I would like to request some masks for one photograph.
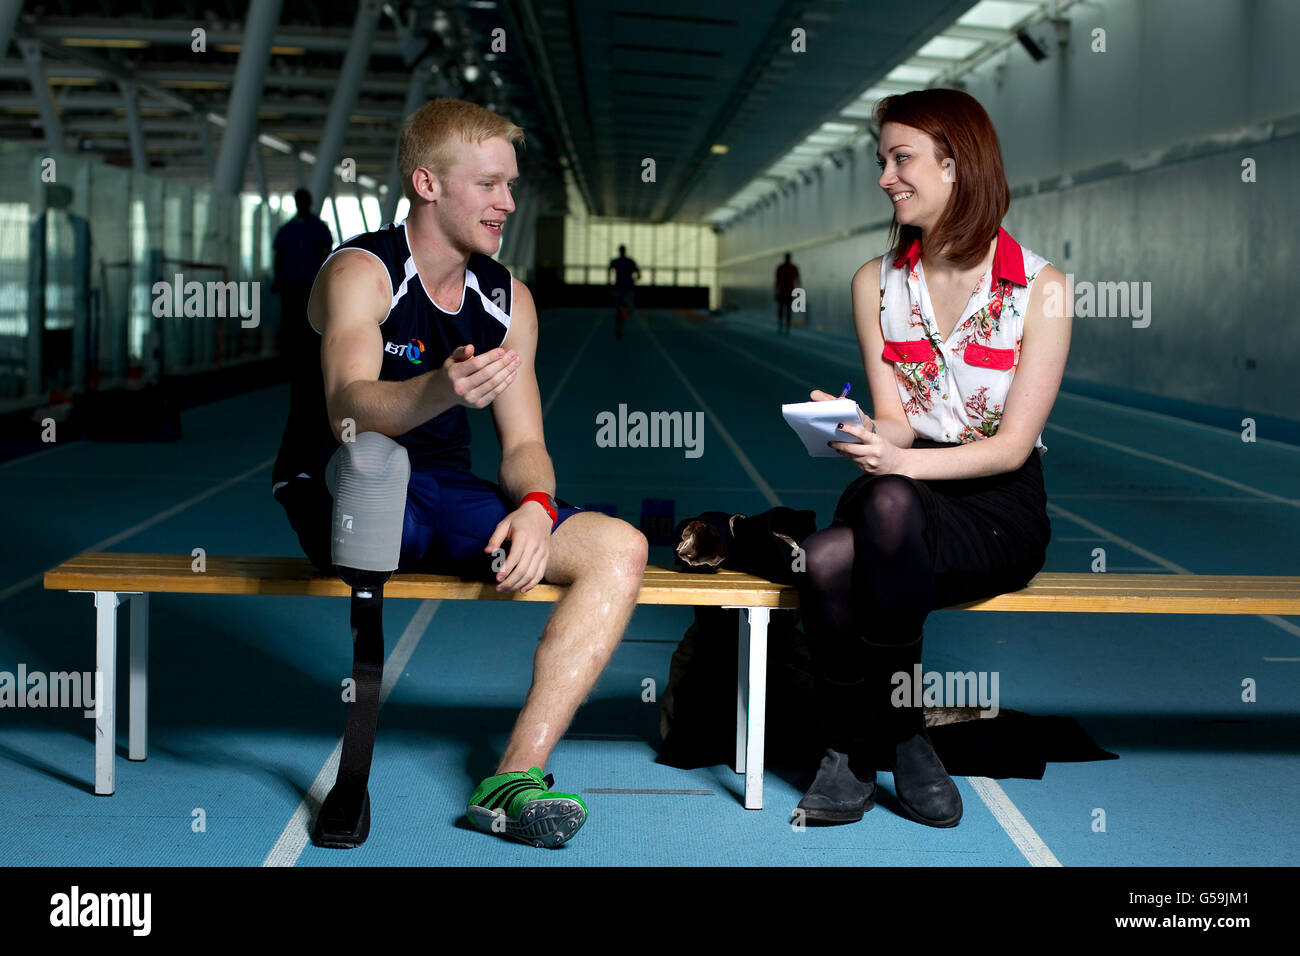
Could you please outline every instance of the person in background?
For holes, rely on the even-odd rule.
[[[610,261],[609,270],[613,275],[613,293],[617,310],[616,317],[616,337],[621,339],[623,335],[623,326],[629,317],[635,313],[635,281],[642,277],[635,261],[626,255],[626,245],[619,245],[619,256]]]
[[[298,213],[277,231],[273,245],[275,253],[272,292],[279,292],[281,299],[281,312],[277,343],[282,362],[291,369],[295,352],[294,345],[298,337],[306,332],[308,298],[317,273],[332,249],[333,237],[329,229],[312,211],[312,195],[307,189],[300,188],[293,194]]]
[[[775,272],[775,283],[774,296],[777,303],[778,325],[778,333],[783,332],[789,334],[794,293],[799,281],[799,269],[791,260],[791,254],[787,252],[783,263],[778,266]]]

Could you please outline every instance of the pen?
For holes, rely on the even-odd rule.
[[[851,382],[846,382],[842,388],[842,392],[840,398],[845,398],[849,395],[851,388]]]

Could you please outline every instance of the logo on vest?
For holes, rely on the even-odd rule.
[[[384,342],[384,353],[396,355],[404,355],[414,364],[423,364],[420,357],[427,349],[423,342],[417,339],[412,339],[405,345],[388,342]]]

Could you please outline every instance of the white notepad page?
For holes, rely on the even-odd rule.
[[[782,413],[786,421],[799,437],[812,457],[839,457],[838,453],[826,443],[830,441],[859,442],[859,438],[837,430],[839,424],[861,424],[860,408],[855,400],[844,398],[824,401],[817,401],[782,405]]]

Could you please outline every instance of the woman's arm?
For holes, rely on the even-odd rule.
[[[872,434],[869,426],[845,426],[845,431],[861,439],[863,443],[837,443],[833,446],[868,474],[903,474],[917,479],[942,480],[980,477],[1017,470],[1033,451],[1036,438],[1042,431],[1060,387],[1069,347],[1073,297],[1064,275],[1055,267],[1045,266],[1034,283],[1027,306],[1019,358],[996,435],[953,448],[913,449],[911,436],[905,446],[895,439],[896,427],[886,432],[885,422],[891,411],[878,394],[869,348],[878,356],[884,346],[878,319],[878,290],[874,342],[859,318],[859,331],[876,409],[882,412],[876,419],[879,434]],[[894,404],[901,415],[901,405],[893,379],[892,367],[882,360],[876,362],[889,368],[888,382]],[[860,271],[854,282],[856,309]]]
[[[866,423],[867,433],[874,421],[878,434],[900,449],[910,449],[916,435],[907,418],[899,394],[893,364],[881,358],[884,346],[880,318],[880,274],[882,257],[877,257],[864,265],[854,275],[851,286],[854,320],[865,372],[871,396],[872,416]]]

